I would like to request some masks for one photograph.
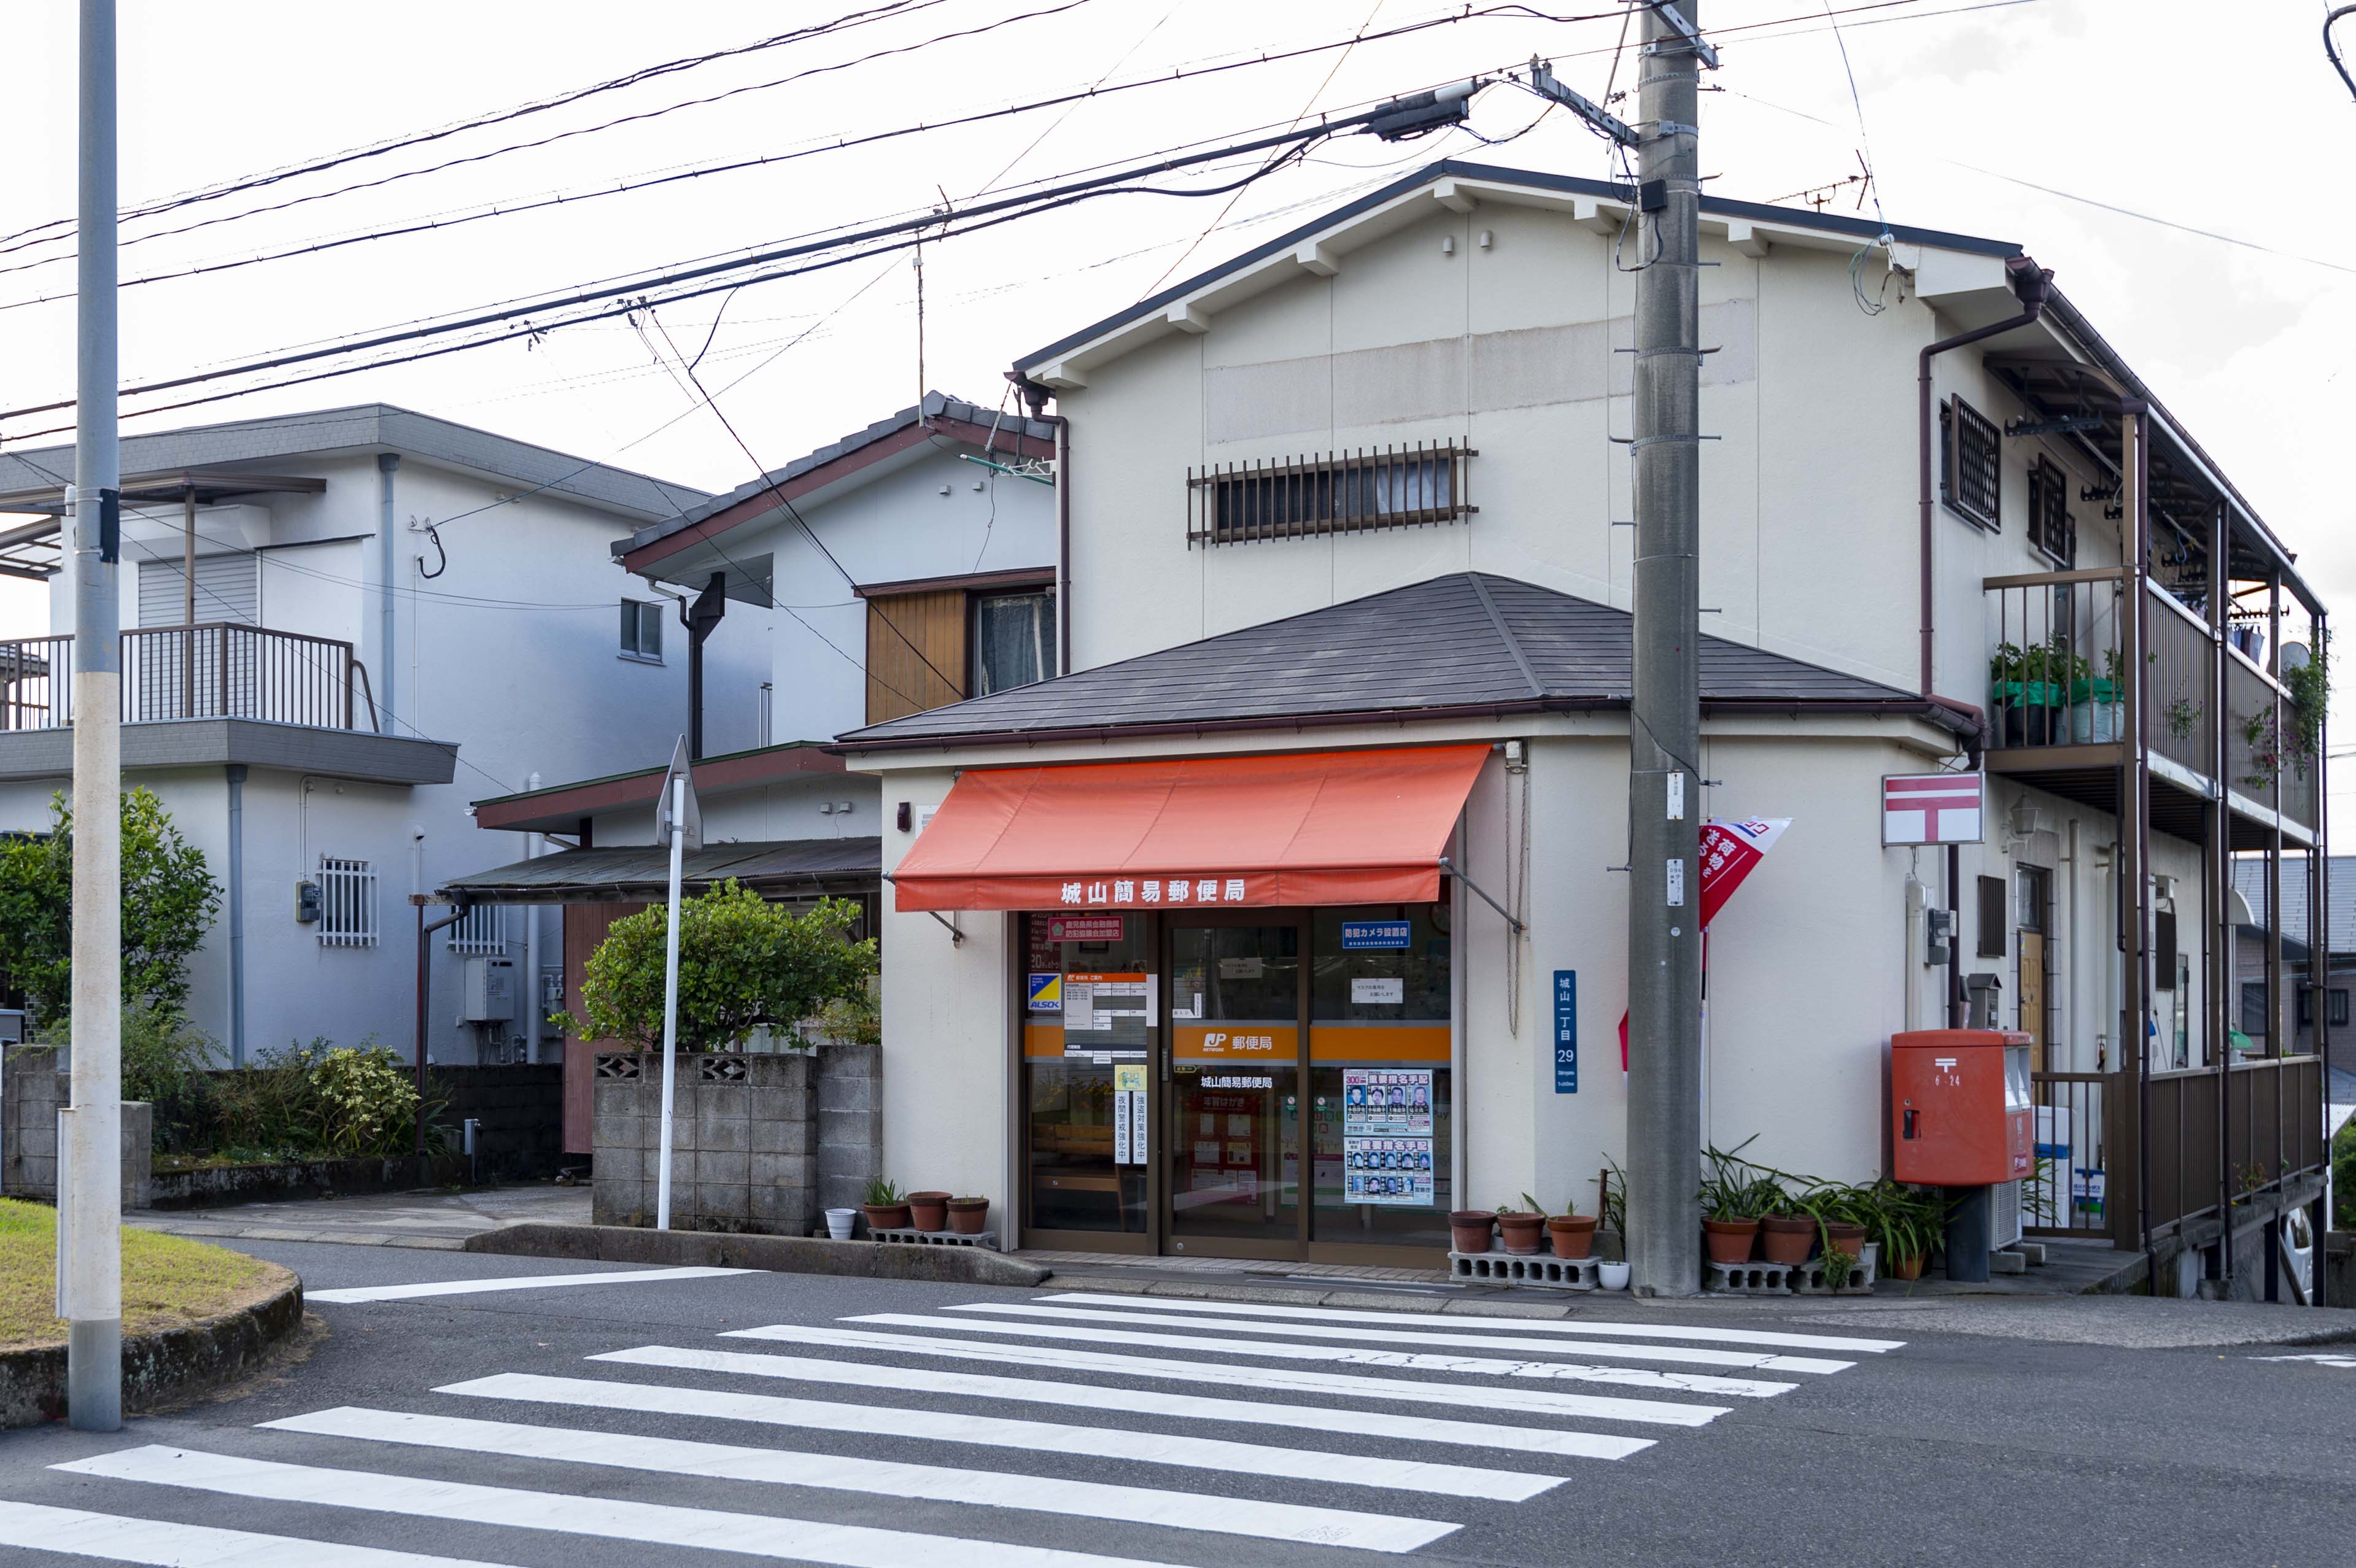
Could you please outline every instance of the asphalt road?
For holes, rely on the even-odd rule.
[[[216,1400],[96,1437],[55,1426],[0,1435],[0,1562],[391,1568],[459,1561],[563,1568],[770,1560],[919,1568],[1067,1568],[1127,1562],[1242,1568],[1378,1563],[1776,1564],[1839,1563],[2252,1563],[2349,1562],[2356,1442],[2356,1354],[2273,1345],[2199,1346],[2201,1304],[2139,1303],[2125,1336],[2067,1304],[1978,1319],[1954,1299],[1867,1311],[1599,1303],[1563,1325],[1407,1315],[1093,1295],[1085,1280],[1028,1292],[757,1274],[700,1275],[411,1250],[247,1243],[304,1275],[323,1329],[305,1361]],[[364,1298],[377,1287],[521,1279],[532,1287]]]

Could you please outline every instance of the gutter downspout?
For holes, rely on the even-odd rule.
[[[1920,351],[1918,376],[1918,443],[1920,629],[1920,690],[1925,698],[1933,696],[1934,677],[1933,495],[1932,449],[1933,400],[1931,360],[1938,355],[2038,323],[2045,308],[2053,274],[2025,255],[2006,261],[2015,293],[2026,307],[2020,315],[1927,345]]]
[[[380,475],[380,581],[379,680],[386,687],[380,700],[383,710],[398,712],[396,685],[397,600],[395,595],[398,553],[394,527],[395,505],[395,474],[400,463],[400,454],[389,452],[378,454],[377,464]]]
[[[419,1186],[424,1185],[426,1172],[425,1080],[431,969],[430,935],[464,919],[470,907],[462,900],[454,905],[449,914],[429,923],[425,917],[428,896],[422,891],[412,896],[417,911],[416,1006],[413,1072],[419,1108],[414,1128],[414,1179]]]
[[[1056,677],[1071,672],[1070,599],[1071,512],[1069,478],[1070,460],[1070,437],[1068,419],[1061,414],[1048,415],[1043,411],[1054,394],[1053,389],[1028,378],[1018,368],[1004,373],[1022,395],[1033,420],[1052,424],[1056,431],[1055,488],[1057,516],[1056,601]]]
[[[526,1063],[535,1065],[540,1063],[541,1040],[541,905],[528,903],[524,908],[524,942],[527,973],[524,985]],[[537,859],[544,843],[541,834],[531,832],[524,835],[524,858],[528,861]],[[541,786],[541,773],[535,770],[527,778],[527,789],[537,790]]]
[[[225,769],[228,796],[227,893],[229,944],[229,1039],[232,1069],[245,1066],[243,883],[243,788],[248,773],[247,764],[229,764]]]

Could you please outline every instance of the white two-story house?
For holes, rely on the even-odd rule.
[[[121,600],[124,785],[153,789],[223,890],[221,912],[192,968],[191,1015],[230,1063],[292,1041],[377,1040],[409,1053],[416,1021],[418,895],[503,857],[469,819],[475,798],[662,759],[688,722],[686,672],[674,603],[620,585],[604,556],[614,529],[669,520],[706,502],[705,493],[396,407],[368,405],[125,437]],[[7,535],[10,564],[52,576],[51,635],[0,645],[0,830],[46,832],[52,794],[69,786],[73,592],[55,531],[73,453],[61,447],[0,454],[0,511],[22,514]],[[536,967],[556,970],[558,919],[489,909],[434,938],[426,1048],[434,1061],[466,1064],[536,1060],[551,1050]],[[467,997],[468,964],[503,968],[506,996]],[[750,695],[722,721],[731,744],[749,743],[757,714]]]
[[[1451,1209],[1594,1203],[1600,1168],[1630,1160],[1622,1056],[1626,981],[1632,299],[1626,192],[1591,180],[1454,162],[1430,165],[1017,360],[1012,375],[1064,436],[1063,677],[855,730],[836,749],[883,781],[893,961],[884,972],[888,1158],[904,1184],[991,1193],[1012,1239],[1058,1246],[1316,1259],[1436,1259]],[[1865,1181],[1891,1168],[1885,1061],[1893,1034],[1981,1019],[2029,1037],[2040,1164],[1998,1220],[2159,1256],[2165,1290],[2226,1269],[2226,1232],[2314,1202],[2320,1189],[2320,1062],[2231,1048],[2235,859],[2302,878],[2321,838],[2320,604],[2280,538],[2040,265],[2012,241],[1911,229],[1708,197],[1702,200],[1702,817],[1765,855],[1708,930],[1704,1137],[1782,1169]],[[1909,774],[1976,803],[1927,848],[1884,784]],[[2265,976],[2276,1017],[2296,989],[2278,947]],[[1728,857],[1706,840],[1697,881]]]
[[[874,901],[884,819],[875,780],[852,773],[820,744],[843,731],[1036,682],[1055,673],[1058,545],[1055,426],[1028,417],[936,394],[719,496],[612,541],[611,560],[632,574],[628,594],[689,598],[688,618],[735,636],[731,664],[701,682],[705,711],[758,714],[756,737],[690,748],[706,846],[683,869],[690,894],[728,878],[784,902],[830,895]],[[514,839],[483,856],[512,862],[451,880],[442,891],[481,906],[564,907],[563,994],[575,995],[584,965],[612,922],[664,895],[669,866],[652,844],[663,757],[632,773],[549,773],[544,787],[477,799],[475,822],[554,854],[516,861]],[[565,1148],[591,1153],[589,1050],[566,1057]]]

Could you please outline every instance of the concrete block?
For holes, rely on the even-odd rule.
[[[698,1115],[703,1119],[743,1119],[748,1115],[754,1090],[744,1083],[714,1082],[699,1083],[697,1094]]]
[[[747,1114],[752,1120],[807,1122],[812,1111],[810,1093],[806,1087],[768,1087],[755,1086],[750,1093]]]
[[[727,1182],[717,1184],[699,1184],[695,1189],[697,1218],[708,1227],[712,1221],[730,1221],[741,1225],[750,1220],[750,1189],[741,1183]]]
[[[806,1189],[811,1186],[815,1179],[814,1161],[809,1156],[758,1152],[750,1154],[748,1180],[755,1186],[771,1188],[786,1186]]]
[[[652,1190],[643,1182],[619,1179],[600,1179],[593,1183],[593,1208],[602,1212],[608,1211],[625,1216],[652,1209]]]
[[[593,1115],[637,1117],[641,1112],[640,1086],[637,1082],[626,1080],[598,1080],[593,1082],[592,1099]]]
[[[1990,1254],[1989,1266],[1992,1275],[2021,1275],[2026,1273],[2029,1265],[2029,1259],[2020,1253],[2013,1251],[1999,1251]]]
[[[741,1187],[749,1181],[749,1154],[703,1150],[695,1154],[693,1165],[695,1179],[700,1187],[708,1187],[713,1184],[730,1184]]]
[[[813,1129],[808,1119],[774,1120],[754,1117],[746,1121],[747,1147],[752,1152],[799,1156],[809,1154],[814,1148]]]
[[[880,1085],[868,1079],[820,1074],[818,1084],[818,1104],[821,1114],[831,1111],[864,1112],[876,1108],[880,1101]]]
[[[744,1117],[714,1116],[708,1103],[697,1122],[697,1147],[701,1150],[739,1153],[750,1150],[751,1125]]]
[[[871,1111],[829,1110],[821,1108],[816,1116],[820,1146],[880,1147],[882,1141],[881,1113]]]
[[[640,1147],[643,1135],[641,1119],[634,1114],[611,1114],[601,1110],[593,1115],[592,1125],[593,1149],[599,1152],[634,1150]]]
[[[880,1173],[881,1151],[868,1147],[822,1145],[815,1153],[818,1173],[821,1180],[839,1179],[862,1183]]]

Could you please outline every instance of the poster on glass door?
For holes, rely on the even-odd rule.
[[[1344,1203],[1430,1207],[1435,1202],[1432,1142],[1430,1138],[1344,1136]]]
[[[1344,1069],[1344,1135],[1368,1136],[1386,1135],[1429,1138],[1432,1136],[1433,1069]]]

